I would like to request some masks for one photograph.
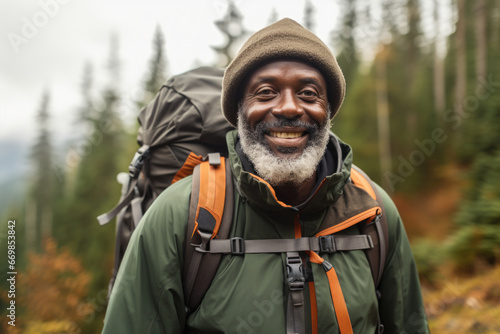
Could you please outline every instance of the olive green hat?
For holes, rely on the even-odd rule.
[[[323,75],[327,85],[328,98],[331,108],[331,119],[336,115],[344,99],[346,86],[344,77],[335,57],[327,46],[313,33],[291,19],[285,18],[253,34],[241,48],[236,56],[226,69],[223,78],[221,103],[224,116],[235,127],[237,123],[238,104],[239,94],[247,77],[259,67],[271,61],[283,59],[295,59],[306,63],[318,69]]]

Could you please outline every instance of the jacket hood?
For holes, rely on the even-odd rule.
[[[324,177],[309,198],[304,204],[297,207],[293,207],[282,202],[276,197],[275,192],[270,184],[243,168],[243,164],[236,150],[236,146],[238,142],[238,137],[237,130],[233,130],[228,133],[226,137],[229,153],[229,160],[237,188],[240,194],[250,202],[254,206],[264,211],[295,214],[299,213],[303,214],[312,214],[321,212],[329,206],[335,203],[343,193],[343,189],[345,185],[349,180],[352,161],[352,151],[350,146],[339,140],[335,135],[331,134],[329,142],[327,146],[327,152],[336,158],[335,172],[330,172]]]

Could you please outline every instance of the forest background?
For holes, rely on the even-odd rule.
[[[328,38],[322,37],[336,55],[347,81],[347,98],[331,129],[354,148],[354,161],[385,188],[397,204],[412,244],[422,283],[427,314],[433,333],[500,333],[500,88],[500,0],[376,0],[337,0]],[[137,124],[134,120],[141,108],[153,98],[161,85],[169,76],[180,73],[169,65],[169,56],[181,52],[175,45],[166,45],[162,25],[160,21],[155,31],[151,31],[151,49],[136,51],[149,54],[149,63],[128,65],[144,69],[144,74],[132,93],[126,94],[118,87],[123,69],[119,32],[109,33],[109,54],[102,56],[106,71],[95,70],[93,62],[84,63],[80,85],[72,89],[79,94],[77,107],[66,110],[72,121],[65,126],[74,134],[63,141],[54,141],[50,89],[41,86],[42,95],[25,97],[39,100],[36,119],[36,134],[23,166],[29,166],[22,178],[2,179],[0,242],[0,312],[2,333],[97,333],[101,328],[107,302],[107,285],[112,272],[114,249],[114,226],[99,227],[95,217],[111,208],[119,198],[120,188],[115,175],[126,170],[137,147],[136,139]],[[211,2],[219,14],[213,23],[221,37],[220,45],[212,45],[214,59],[193,62],[192,67],[204,65],[226,66],[244,40],[253,32],[283,17],[285,6],[268,1],[259,15],[268,17],[266,23],[252,31],[246,28],[253,17],[245,17],[247,2],[222,0]],[[16,327],[8,325],[9,289],[8,235],[14,235],[7,221],[15,221]],[[300,1],[301,12],[290,16],[314,32],[319,25],[318,16],[325,11],[321,1]],[[7,35],[12,47],[24,47],[23,36]],[[2,143],[2,161],[8,164],[12,149]]]

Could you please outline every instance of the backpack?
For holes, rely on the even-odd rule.
[[[354,166],[351,172],[352,183],[368,192],[378,202],[382,212],[367,224],[359,224],[364,235],[353,243],[348,239],[325,235],[318,238],[305,238],[277,241],[255,240],[244,240],[240,238],[228,238],[233,215],[233,181],[230,169],[224,158],[228,154],[224,135],[233,128],[223,117],[220,107],[220,95],[223,70],[218,68],[203,67],[172,77],[162,86],[157,95],[138,115],[139,125],[137,140],[140,147],[129,165],[129,174],[121,175],[123,187],[120,200],[114,208],[97,218],[102,226],[117,216],[114,271],[108,289],[108,297],[111,292],[121,262],[131,236],[144,213],[163,190],[173,183],[193,173],[192,190],[185,246],[185,258],[183,278],[186,307],[188,313],[200,304],[214,277],[223,254],[243,255],[250,252],[282,252],[283,248],[292,249],[289,266],[289,284],[303,284],[300,276],[301,266],[295,261],[299,252],[311,251],[330,252],[364,249],[370,265],[375,286],[377,287],[383,272],[388,245],[387,223],[382,202],[372,182],[361,170]],[[270,244],[279,245],[275,250]],[[209,178],[217,182],[208,182]]]
[[[163,84],[155,98],[141,110],[138,119],[140,125],[136,139],[140,147],[130,163],[128,175],[122,172],[118,179],[123,184],[121,197],[117,205],[108,212],[96,218],[102,226],[116,217],[115,257],[113,275],[108,288],[108,297],[113,286],[121,262],[131,236],[144,213],[163,190],[177,180],[191,174],[195,165],[201,163],[201,157],[211,152],[219,152],[223,155],[227,154],[225,135],[233,127],[224,119],[220,106],[220,97],[223,69],[212,67],[201,67],[173,77]]]

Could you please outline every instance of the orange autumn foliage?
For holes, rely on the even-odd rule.
[[[59,250],[53,239],[47,239],[44,244],[44,251],[40,254],[32,253],[28,254],[28,264],[25,271],[19,274],[19,303],[24,309],[22,323],[30,327],[30,323],[65,322],[76,324],[81,323],[91,310],[91,305],[83,299],[87,296],[91,275],[85,271],[78,259],[74,257],[66,250]]]

